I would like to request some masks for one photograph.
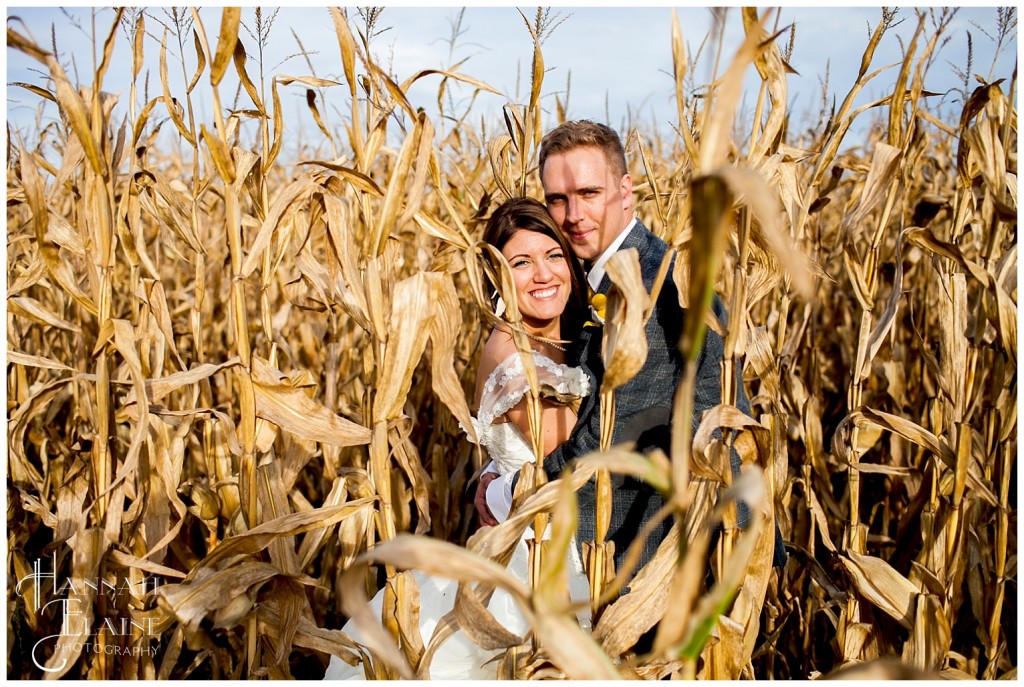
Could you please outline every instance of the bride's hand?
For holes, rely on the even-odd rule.
[[[496,526],[498,522],[494,517],[487,504],[486,495],[487,488],[490,483],[499,476],[497,472],[488,472],[481,475],[478,485],[474,500],[474,504],[479,514],[482,525]]]

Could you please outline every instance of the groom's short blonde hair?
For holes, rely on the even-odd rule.
[[[627,171],[624,148],[618,134],[606,125],[587,120],[577,120],[563,123],[550,131],[542,138],[539,155],[539,172],[542,176],[546,160],[551,155],[563,153],[582,147],[596,147],[602,150],[611,169],[618,176],[626,175]]]

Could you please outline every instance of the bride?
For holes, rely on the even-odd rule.
[[[566,348],[561,344],[575,339],[587,315],[585,278],[581,267],[542,203],[529,198],[514,198],[497,207],[486,224],[483,240],[500,250],[511,268],[523,326],[531,343],[538,382],[553,387],[561,398],[586,396],[591,390],[591,381],[581,368],[566,365]],[[496,479],[510,480],[523,464],[534,459],[527,410],[528,385],[521,358],[508,328],[498,325],[492,331],[482,351],[475,392],[473,425],[481,446],[487,450],[490,461],[480,480],[485,482]],[[498,652],[477,647],[459,630],[437,650],[429,667],[431,679],[495,679]],[[455,581],[414,572],[420,591],[420,633],[427,642],[441,618],[452,610],[458,585]],[[572,406],[543,398],[543,450],[546,455],[568,438],[577,418]],[[510,631],[522,636],[529,627],[510,595],[498,588],[488,604],[488,610]],[[588,584],[575,544],[569,546],[569,594],[573,601],[586,602],[590,597]],[[528,580],[528,551],[526,540],[534,535],[529,528],[516,546],[507,570],[521,580]],[[364,679],[363,666],[351,666],[333,655],[324,679]],[[487,509],[493,517],[482,516],[483,525],[494,525],[507,519],[511,505],[500,498],[488,498]],[[370,604],[379,618],[382,606],[382,593],[378,593]],[[342,629],[358,642],[362,638],[352,622]],[[583,627],[589,627],[589,612],[585,603],[578,617]],[[496,309],[500,317],[504,308],[499,298]]]

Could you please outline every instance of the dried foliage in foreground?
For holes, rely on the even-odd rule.
[[[476,131],[445,97],[452,82],[492,90],[467,74],[426,69],[400,82],[369,58],[373,10],[360,30],[332,9],[345,81],[283,75],[251,80],[240,9],[224,9],[215,43],[195,12],[172,11],[158,56],[143,52],[148,13],[119,9],[90,84],[73,84],[54,55],[9,27],[7,44],[36,58],[48,74],[44,84],[24,86],[59,105],[61,116],[35,142],[10,141],[8,160],[8,676],[22,678],[319,677],[328,654],[365,662],[378,677],[423,675],[432,654],[431,638],[418,636],[413,569],[448,573],[466,582],[452,618],[478,641],[503,650],[495,675],[532,678],[703,677],[925,676],[1003,678],[1016,676],[1017,157],[1016,78],[978,85],[955,122],[929,110],[924,78],[949,16],[921,17],[892,93],[868,108],[852,109],[853,99],[872,78],[872,53],[894,17],[886,11],[868,44],[858,80],[822,128],[797,135],[789,130],[784,57],[754,10],[741,10],[747,37],[702,99],[687,86],[690,65],[677,22],[672,37],[679,116],[674,136],[632,129],[628,138],[641,218],[678,250],[674,276],[691,311],[700,314],[713,285],[729,307],[723,380],[740,364],[755,413],[753,421],[734,411],[732,387],[690,436],[691,388],[681,385],[672,455],[642,457],[618,447],[583,459],[573,475],[527,491],[515,516],[499,527],[477,531],[467,490],[483,459],[464,439],[477,351],[488,327],[480,312],[479,225],[493,200],[540,192],[534,168],[540,133],[566,116],[560,99],[552,122],[541,117],[542,38],[556,20],[541,11],[528,26],[535,40],[529,101],[505,107],[505,132]],[[593,634],[581,631],[557,592],[575,513],[572,486],[604,472],[637,474],[667,493],[677,528],[622,599],[608,593]],[[333,155],[288,168],[278,160],[288,129],[279,103],[282,89],[300,87]],[[526,526],[549,521],[554,529],[529,587],[480,554],[508,549]],[[489,623],[469,583],[510,590],[528,612],[533,636],[514,637]],[[643,347],[628,336],[643,300],[625,259],[618,265],[617,369],[629,370]],[[101,89],[123,22],[130,29],[133,80],[125,122],[112,117],[116,98]],[[756,122],[745,141],[732,140],[743,75],[753,66],[762,78]],[[169,37],[191,57],[188,92],[172,94],[167,79]],[[440,82],[437,118],[412,108],[404,93],[423,77]],[[748,470],[732,481],[717,428],[732,429]],[[884,113],[862,144],[838,155],[854,118]],[[221,81],[235,69],[249,102],[231,111],[222,107]],[[785,570],[770,568],[772,521],[778,521],[792,553]],[[138,76],[158,59],[162,94],[138,105]],[[363,648],[335,628],[354,616],[375,638]],[[360,599],[386,584],[385,617],[368,617]],[[214,122],[197,122],[192,107],[200,87],[214,104]],[[691,316],[681,347],[695,352],[705,320]],[[155,147],[160,126],[180,135],[180,153]],[[752,504],[752,527],[736,530],[735,498]],[[343,124],[328,122],[325,97],[348,104]],[[653,648],[636,655],[636,641],[655,627]],[[727,527],[714,545],[708,536],[718,519]],[[600,589],[618,584],[602,571]]]

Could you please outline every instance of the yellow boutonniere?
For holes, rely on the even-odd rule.
[[[583,326],[602,326],[604,323],[607,301],[607,297],[603,294],[599,293],[595,293],[590,296],[590,303],[592,315],[596,321],[589,321]]]

